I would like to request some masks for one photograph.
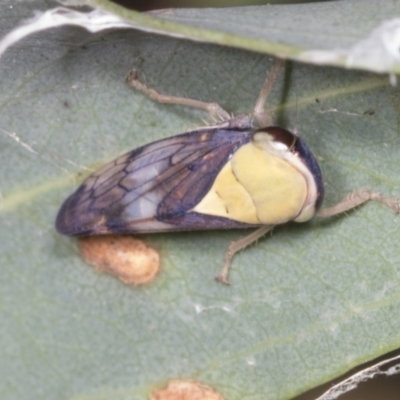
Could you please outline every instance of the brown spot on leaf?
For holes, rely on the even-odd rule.
[[[368,115],[370,116],[375,114],[375,110],[371,109],[369,109],[365,111],[364,110],[363,115]]]
[[[210,387],[201,383],[195,381],[187,380],[171,380],[165,387],[155,390],[150,396],[150,400],[225,400],[220,394]]]
[[[145,284],[151,282],[159,271],[160,258],[158,252],[146,244],[142,241],[129,236],[109,235],[104,236],[93,236],[80,238],[78,242],[82,257],[89,264],[95,267],[96,270],[108,273],[116,277],[123,282],[130,285],[134,285]]]

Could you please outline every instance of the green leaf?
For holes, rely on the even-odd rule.
[[[0,337],[0,392],[3,398],[37,398],[146,399],[151,389],[172,378],[192,378],[211,385],[228,399],[286,399],[339,375],[357,365],[399,347],[400,257],[398,250],[399,218],[383,205],[371,203],[344,216],[329,220],[283,226],[234,258],[229,289],[212,280],[221,267],[227,244],[245,234],[239,231],[225,232],[218,231],[149,235],[143,238],[162,253],[162,273],[149,287],[129,288],[110,276],[98,274],[80,259],[75,240],[56,234],[53,221],[62,202],[90,170],[134,147],[204,125],[205,113],[181,107],[157,104],[126,86],[123,77],[134,66],[148,85],[163,93],[217,102],[233,114],[250,112],[272,60],[263,55],[247,51],[180,40],[128,30],[92,35],[78,28],[68,27],[36,34],[10,48],[0,61],[0,192],[0,259],[2,264],[0,323],[2,330]],[[290,63],[274,89],[268,104],[282,126],[296,128],[320,161],[326,184],[326,205],[331,205],[356,188],[368,188],[393,196],[400,196],[400,126],[398,89],[389,86],[385,77],[354,71]],[[46,3],[36,1],[23,6],[6,7],[0,21],[1,36]]]
[[[156,11],[146,14],[128,10],[108,0],[80,0],[87,4],[102,8],[131,22],[136,29],[245,49],[312,63],[363,69],[370,71],[400,73],[400,21],[396,17],[400,11],[400,1],[378,2],[371,0],[351,0],[340,3],[333,1],[315,2],[303,4],[271,4],[262,6],[192,9],[171,9]]]

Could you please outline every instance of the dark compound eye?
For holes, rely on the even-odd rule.
[[[264,132],[271,136],[275,142],[281,143],[283,144],[290,150],[293,148],[296,142],[297,138],[294,134],[287,130],[280,127],[279,127],[272,126],[268,127],[257,130],[257,132]]]

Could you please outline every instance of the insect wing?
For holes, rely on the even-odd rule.
[[[242,130],[210,128],[186,133],[158,141],[144,146],[122,156],[107,164],[87,178],[74,194],[65,201],[60,210],[56,222],[56,227],[59,232],[68,235],[79,235],[117,233],[171,231],[239,227],[247,225],[226,219],[189,212],[205,195],[212,185],[218,173],[236,150],[249,141],[251,132]]]

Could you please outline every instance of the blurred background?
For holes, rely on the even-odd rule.
[[[117,0],[113,1],[126,7],[140,11],[144,11],[167,8],[194,8],[217,7],[224,7],[247,6],[252,5],[275,4],[311,3],[317,0],[299,1],[301,0],[288,0],[284,1],[280,0],[272,0],[268,1],[262,0],[192,0]],[[318,2],[325,1],[336,1],[334,0],[321,0]]]
[[[306,1],[296,0],[271,0],[267,1],[259,0],[115,0],[113,1],[128,8],[140,11],[146,11],[169,8],[194,8],[217,7],[231,7],[270,4],[282,4],[309,3],[327,1],[340,1],[338,0],[310,0]],[[350,392],[344,395],[340,396],[340,400],[400,400],[400,375],[396,375],[388,377],[381,375],[360,385],[357,389]],[[338,382],[364,368],[380,361],[400,355],[400,349],[351,371],[341,378],[305,393],[292,400],[314,400],[320,396],[333,385]]]

